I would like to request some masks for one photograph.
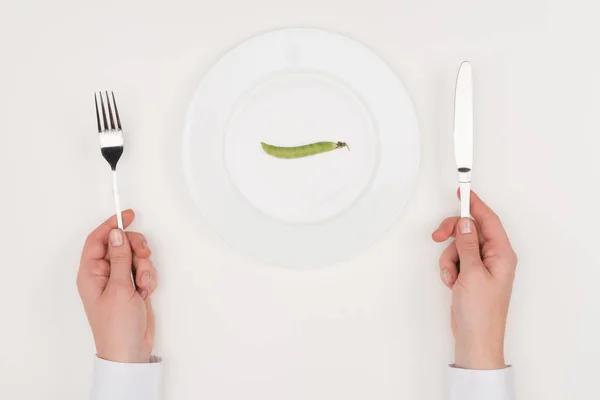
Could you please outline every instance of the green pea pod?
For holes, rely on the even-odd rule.
[[[292,159],[310,156],[331,151],[334,150],[345,147],[350,150],[349,146],[343,142],[319,142],[301,146],[291,147],[282,147],[274,146],[261,142],[263,150],[269,155],[277,158],[288,159]]]

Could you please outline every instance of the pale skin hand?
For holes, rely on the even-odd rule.
[[[110,361],[128,363],[146,363],[150,361],[154,338],[154,317],[150,297],[158,285],[156,272],[150,258],[151,252],[143,235],[135,232],[123,232],[117,229],[116,216],[112,216],[88,236],[83,249],[77,281],[78,289],[93,333],[98,357]],[[124,226],[129,226],[136,217],[131,209],[122,213]],[[136,288],[132,282],[131,273],[135,273]]]
[[[455,341],[455,366],[459,368],[484,370],[505,368],[504,351],[504,339],[506,322],[516,268],[518,260],[499,218],[475,193],[471,193],[471,213],[474,219],[454,217],[445,219],[431,237],[437,242],[443,242],[452,237],[456,238],[444,251],[439,262],[441,279],[452,291],[451,323]]]

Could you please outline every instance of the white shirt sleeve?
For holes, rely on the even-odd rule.
[[[111,362],[96,357],[95,361],[91,400],[160,400],[162,377],[162,366],[159,358],[153,358],[150,364],[130,364]],[[514,375],[512,367],[499,370],[471,370],[449,367],[448,372],[448,400],[515,400]]]
[[[457,368],[450,366],[447,373],[448,380],[447,387],[449,388],[447,400],[515,400],[514,374],[512,366],[498,370],[469,370]]]
[[[94,370],[91,399],[94,400],[159,400],[161,393],[162,365],[159,358],[153,356],[150,363],[140,364],[117,363],[101,359],[96,356]]]

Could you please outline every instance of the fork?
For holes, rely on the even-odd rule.
[[[123,224],[118,189],[116,168],[117,164],[123,153],[123,132],[114,94],[111,90],[111,98],[107,90],[105,92],[106,102],[108,110],[108,120],[104,102],[103,94],[100,90],[99,92],[94,93],[94,97],[96,109],[97,124],[100,141],[101,153],[110,166],[112,171],[113,187],[113,193],[118,225],[119,229],[123,230]]]

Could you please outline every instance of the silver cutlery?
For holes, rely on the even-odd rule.
[[[123,153],[123,133],[114,93],[107,91],[103,94],[100,90],[99,92],[94,93],[98,131],[100,140],[101,152],[103,156],[110,166],[112,171],[113,185],[113,193],[118,225],[119,229],[123,229],[123,224],[120,204],[116,170],[117,164]],[[108,110],[108,118],[107,113],[106,107]]]
[[[461,200],[461,218],[465,218],[470,217],[470,202],[471,180],[473,157],[473,96],[472,69],[469,62],[465,61],[460,65],[456,83],[454,111],[454,149],[457,168]]]

